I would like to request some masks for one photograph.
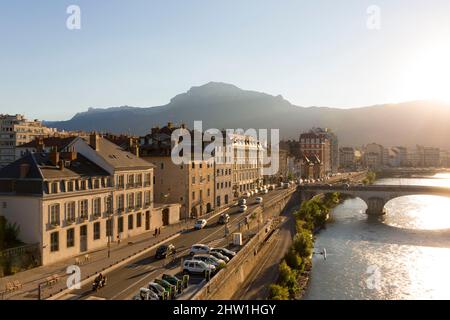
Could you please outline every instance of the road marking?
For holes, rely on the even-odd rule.
[[[119,296],[126,291],[127,291],[131,288],[135,286],[139,283],[143,281],[154,274],[157,271],[153,271],[136,282],[132,284],[123,290],[121,291],[117,294],[110,298],[110,300],[114,300],[115,298]]]

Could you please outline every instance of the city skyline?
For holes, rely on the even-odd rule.
[[[194,86],[213,81],[232,83],[240,87],[276,95],[281,94],[293,104],[302,106],[353,107],[418,100],[450,100],[445,86],[450,68],[445,58],[450,50],[445,43],[450,33],[450,24],[445,14],[450,8],[449,2],[393,1],[351,1],[344,5],[325,1],[310,3],[294,1],[258,3],[254,1],[221,3],[201,1],[164,3],[159,1],[135,1],[132,6],[126,6],[117,1],[102,4],[77,1],[81,14],[81,30],[69,30],[65,24],[69,16],[66,11],[72,1],[62,1],[56,5],[49,2],[31,3],[20,2],[2,6],[0,35],[6,49],[0,53],[2,73],[0,77],[3,98],[0,107],[3,113],[22,113],[34,118],[49,120],[64,120],[90,107],[107,107],[125,105],[148,107],[166,104],[173,96]],[[373,13],[370,9],[375,4],[380,11],[379,29],[371,30],[367,24]]]

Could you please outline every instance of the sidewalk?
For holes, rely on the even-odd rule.
[[[81,270],[81,281],[86,279],[99,272],[103,271],[140,253],[170,238],[180,235],[182,231],[192,228],[195,221],[191,219],[187,223],[184,221],[177,224],[161,228],[161,234],[155,237],[152,230],[144,234],[122,240],[120,244],[116,243],[112,243],[110,249],[110,256],[108,259],[108,249],[107,247],[91,252],[87,252],[89,256],[89,260],[79,266]],[[21,272],[11,276],[0,278],[0,300],[15,300],[38,299],[39,295],[39,284],[45,282],[47,277],[57,274],[60,278],[58,282],[51,286],[42,285],[41,295],[41,299],[45,299],[68,288],[66,284],[67,276],[66,271],[68,266],[75,265],[76,256],[63,261],[47,266],[43,266]],[[4,293],[6,283],[11,282],[16,280],[20,281],[22,287],[16,291]],[[225,210],[224,209],[209,216],[207,219],[211,219]],[[77,256],[83,260],[85,254]]]

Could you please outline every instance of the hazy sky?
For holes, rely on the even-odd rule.
[[[347,0],[343,1],[329,0],[157,0],[57,0],[0,0],[0,113],[24,113],[27,117],[51,120],[66,119],[88,108],[128,105],[145,107],[166,104],[174,95],[210,81],[228,82],[245,89],[261,91],[276,95],[281,94],[292,103],[303,106],[351,107],[419,99],[450,99],[450,90],[446,87],[450,82],[450,0]],[[67,7],[76,3],[81,9],[81,30],[70,30],[66,27]],[[381,10],[380,30],[367,29],[368,8],[376,4]]]

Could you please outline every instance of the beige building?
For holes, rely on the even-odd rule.
[[[173,146],[171,139],[172,132],[178,129],[185,130],[187,135],[191,132],[183,127],[175,127],[170,123],[162,128],[153,128],[150,134],[140,139],[140,154],[142,158],[155,165],[155,200],[161,203],[172,202],[177,202],[181,204],[181,218],[183,219],[200,217],[214,210],[215,206],[214,195],[214,159],[207,161],[202,160],[194,161],[194,156],[188,163],[176,164],[172,161],[171,153]]]
[[[32,121],[25,119],[23,115],[15,114],[17,115],[6,115],[0,114],[0,168],[3,167],[16,160],[16,147],[29,142],[40,136],[53,135],[56,131],[56,129],[48,128],[42,125],[42,122],[37,120],[32,120]]]
[[[20,226],[20,239],[27,243],[40,243],[42,264],[46,265],[104,247],[109,243],[144,233],[166,224],[177,222],[179,218],[179,206],[175,205],[160,206],[153,211],[153,166],[145,161],[128,152],[123,151],[120,147],[97,135],[92,135],[88,142],[80,138],[75,138],[65,150],[57,151],[30,153],[4,168],[0,172],[0,214]]]

